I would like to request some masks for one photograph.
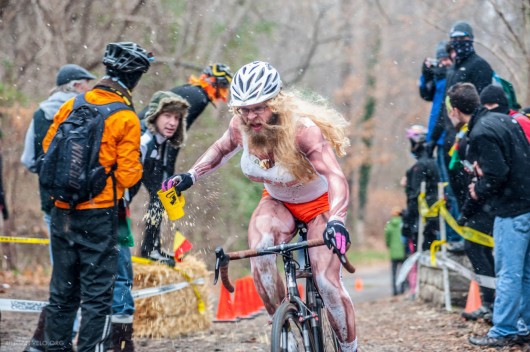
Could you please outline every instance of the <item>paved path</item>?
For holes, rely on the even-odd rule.
[[[391,282],[390,263],[380,263],[373,266],[360,267],[356,268],[356,273],[352,274],[345,272],[343,274],[344,283],[350,294],[354,303],[373,301],[392,296],[391,295]],[[356,279],[362,284],[362,288],[359,289],[359,285],[356,285]]]

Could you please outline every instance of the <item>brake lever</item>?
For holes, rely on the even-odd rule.
[[[220,269],[228,265],[230,259],[224,252],[223,248],[218,246],[215,250],[216,258],[215,270],[214,277],[214,285],[216,285],[218,281]]]

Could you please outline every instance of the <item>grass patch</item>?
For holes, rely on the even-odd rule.
[[[381,251],[370,249],[364,249],[362,250],[350,250],[347,252],[347,256],[350,261],[353,265],[367,265],[390,261],[390,259],[388,251]]]

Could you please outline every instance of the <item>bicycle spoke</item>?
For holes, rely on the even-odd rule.
[[[323,349],[324,352],[335,352],[339,350],[338,343],[331,325],[327,316],[327,311],[325,307],[320,308],[319,317],[320,327]]]

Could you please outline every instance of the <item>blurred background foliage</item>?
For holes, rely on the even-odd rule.
[[[530,0],[460,0],[456,1],[362,0],[253,1],[249,0],[96,0],[83,2],[72,0],[0,0],[0,46],[2,50],[0,73],[0,124],[5,188],[12,217],[4,223],[2,234],[32,237],[47,237],[40,209],[36,176],[27,172],[19,162],[25,133],[38,103],[46,98],[54,85],[56,72],[65,63],[80,64],[99,76],[105,72],[100,62],[106,43],[117,41],[135,41],[154,53],[156,61],[134,92],[134,101],[138,111],[146,105],[153,92],[186,83],[190,75],[199,75],[203,67],[212,62],[225,62],[235,71],[245,63],[257,59],[271,62],[280,72],[287,89],[295,88],[326,97],[351,122],[350,135],[352,146],[341,162],[350,186],[350,208],[347,225],[351,230],[355,253],[384,253],[382,232],[392,206],[404,206],[404,193],[399,181],[412,163],[404,131],[412,123],[426,124],[430,105],[419,97],[417,85],[421,64],[425,57],[433,57],[437,42],[447,39],[450,27],[456,20],[467,20],[474,28],[476,49],[500,75],[514,83],[521,105],[530,105]],[[213,264],[212,250],[220,244],[234,251],[246,247],[246,228],[251,214],[261,195],[262,186],[248,181],[241,173],[237,155],[226,165],[187,192],[186,217],[177,223],[164,223],[164,248],[170,250],[173,232],[177,227],[191,240],[197,253],[204,255],[209,265]],[[208,107],[189,132],[189,141],[180,154],[176,169],[185,172],[211,143],[221,136],[231,117],[225,104]],[[14,245],[3,244],[2,268],[49,263],[46,246]],[[141,240],[142,224],[146,198],[144,190],[133,202],[133,219],[137,244]]]

